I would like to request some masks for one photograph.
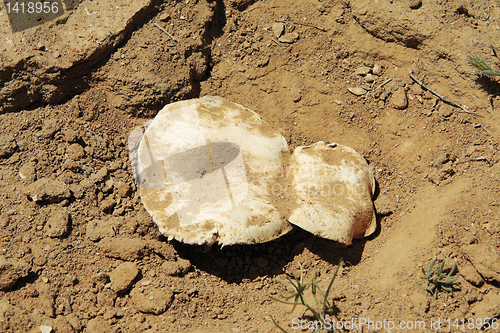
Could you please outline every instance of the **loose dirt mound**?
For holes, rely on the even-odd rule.
[[[481,320],[499,315],[500,267],[500,156],[498,152],[500,131],[500,87],[495,79],[480,78],[466,62],[472,52],[498,65],[488,46],[496,46],[500,9],[487,1],[321,1],[317,0],[207,1],[84,1],[53,21],[21,32],[12,33],[4,5],[0,5],[2,37],[0,48],[0,279],[0,332],[41,332],[41,324],[60,332],[278,332],[270,316],[292,332],[303,311],[272,301],[269,296],[280,298],[285,274],[298,275],[300,262],[310,278],[313,268],[325,286],[342,257],[342,267],[331,294],[340,320],[359,322],[363,318],[381,322],[404,323],[407,328],[419,321],[426,323],[418,331],[431,331],[431,320],[441,319],[441,331],[459,331],[465,318],[465,331],[477,331],[479,320],[467,328],[467,319]],[[345,247],[298,230],[273,242],[248,246],[231,246],[205,253],[202,248],[166,241],[142,206],[128,158],[128,135],[169,102],[206,95],[218,95],[256,111],[286,138],[291,149],[321,141],[342,143],[361,153],[374,169],[378,186],[375,203],[380,227],[374,236]],[[443,291],[435,298],[418,286],[424,282],[421,271],[434,257],[450,266],[457,261],[460,285],[451,296]],[[430,87],[476,114],[447,105],[410,79],[409,70]],[[373,326],[363,328],[363,332],[376,330]]]

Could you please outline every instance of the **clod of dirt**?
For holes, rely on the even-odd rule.
[[[202,53],[198,52],[199,53],[195,53],[188,58],[188,64],[191,70],[191,75],[194,80],[198,81],[202,80],[203,76],[204,76],[207,70],[207,58]]]
[[[477,287],[481,287],[484,283],[484,281],[480,274],[477,271],[468,261],[465,261],[459,265],[459,274],[467,281],[473,285]]]
[[[102,211],[106,213],[111,213],[113,208],[115,207],[117,203],[114,199],[110,198],[107,198],[107,199],[102,200],[99,206]]]
[[[393,197],[386,194],[382,194],[377,197],[377,198],[374,203],[377,214],[383,215],[387,215],[393,213],[397,206],[397,204],[394,198]]]
[[[9,135],[5,135],[0,136],[0,158],[6,158],[11,156],[15,151],[17,147],[17,144],[13,136]]]
[[[42,139],[48,139],[53,137],[57,131],[59,131],[62,126],[57,119],[48,119],[43,123],[42,130],[36,134],[38,135],[37,136]]]
[[[86,234],[89,239],[96,242],[106,237],[112,237],[116,235],[119,226],[118,223],[114,222],[116,220],[110,219],[111,220],[93,220],[88,222],[86,229]]]
[[[11,259],[7,260],[5,256],[0,256],[0,290],[8,289],[14,286],[20,278],[27,276],[30,271],[30,265],[25,262],[20,260],[16,261]]]
[[[45,24],[35,29],[29,29],[16,34],[7,23],[0,26],[1,35],[12,43],[2,43],[1,56],[7,60],[0,63],[0,113],[24,107],[36,102],[56,103],[75,91],[75,84],[68,85],[64,77],[82,77],[94,64],[110,54],[113,50],[136,25],[143,20],[149,9],[154,6],[154,2],[149,0],[139,0],[131,2],[123,0],[109,2],[93,2],[84,5],[80,4],[70,11],[56,24]],[[78,29],[83,26],[93,29]],[[42,135],[49,134],[50,130]]]
[[[80,332],[83,328],[83,326],[80,319],[75,313],[72,313],[66,316],[65,317],[67,321],[76,332]]]
[[[117,267],[109,274],[111,281],[111,289],[118,293],[126,292],[132,285],[134,281],[138,275],[140,271],[135,263],[124,262],[126,263],[122,263]]]
[[[364,78],[365,82],[370,83],[374,82],[375,80],[375,76],[371,74],[367,74]]]
[[[350,2],[352,10],[354,16],[361,26],[374,36],[383,40],[393,42],[397,42],[407,46],[416,48],[420,46],[426,39],[430,38],[433,32],[433,28],[439,24],[434,16],[432,16],[433,7],[421,13],[417,11],[410,11],[398,2],[386,1],[354,0]]]
[[[7,227],[9,225],[10,221],[10,217],[8,215],[4,214],[0,214],[0,227],[3,228]]]
[[[117,258],[127,261],[131,261],[139,259],[143,257],[148,251],[147,242],[141,239],[124,237],[104,237],[98,244],[104,254],[110,257]]]
[[[60,181],[47,178],[42,178],[31,184],[23,189],[22,192],[26,195],[32,200],[37,202],[41,202],[46,201],[54,203],[67,199],[71,198],[71,193],[69,187],[64,183]]]
[[[336,143],[328,144],[321,141],[310,146],[301,146],[296,148],[289,161],[290,169],[294,171],[290,178],[291,207],[287,217],[290,222],[318,236],[343,243],[348,245],[352,243],[352,238],[361,238],[372,234],[376,228],[376,219],[372,199],[375,188],[375,181],[371,170],[367,163],[362,156],[351,148]]]
[[[64,132],[64,137],[67,143],[72,143],[76,142],[79,138],[78,132],[70,128]]]
[[[453,113],[453,108],[451,105],[445,104],[441,104],[441,105],[439,108],[439,113],[442,117],[446,118],[451,116]]]
[[[452,176],[455,172],[453,166],[451,162],[448,162],[443,165],[438,169],[434,169],[429,173],[428,178],[431,182],[437,185],[438,185],[443,181],[447,179]]]
[[[500,295],[497,290],[493,289],[488,292],[488,293],[481,301],[476,303],[469,311],[468,317],[479,318],[495,318],[500,315]]]
[[[86,328],[87,332],[100,333],[106,333],[111,332],[114,330],[113,329],[109,322],[105,320],[101,317],[97,317],[88,321]]]
[[[408,101],[405,89],[402,87],[400,87],[393,93],[389,101],[389,106],[395,109],[402,110],[406,109],[408,106]]]
[[[44,228],[46,235],[53,238],[61,237],[67,234],[69,230],[70,224],[70,215],[66,210],[62,209],[58,209],[50,214]]]
[[[231,6],[240,10],[244,10],[246,8],[250,5],[254,3],[257,0],[228,0],[228,4]]]
[[[132,290],[130,294],[135,305],[138,310],[144,313],[159,315],[166,311],[170,306],[173,300],[174,296],[172,291],[166,288],[159,288],[149,287],[145,288],[141,287],[137,287]]]
[[[176,261],[172,261],[168,260],[164,262],[161,266],[161,268],[167,275],[174,276],[184,276],[192,267],[192,265],[190,261],[185,259],[179,259]]]
[[[117,195],[122,198],[130,197],[132,190],[129,184],[122,182],[117,182],[115,187]]]
[[[273,22],[272,28],[274,36],[277,38],[281,37],[285,29],[285,27],[284,23],[279,22],[275,22],[274,24]]]
[[[36,180],[36,163],[32,161],[24,164],[23,164],[19,170],[19,176],[24,180],[26,180],[32,182]]]
[[[298,40],[299,38],[299,34],[296,32],[290,32],[292,33],[287,33],[283,35],[278,39],[280,42],[290,44]]]
[[[85,156],[85,151],[83,147],[79,144],[78,143],[74,143],[67,147],[66,152],[67,153],[69,158],[74,161],[77,161],[81,159]]]
[[[500,268],[498,264],[500,261],[500,257],[496,250],[494,246],[490,246],[486,244],[473,244],[473,245],[464,246],[463,250],[472,264],[486,281],[493,281],[500,282]]]
[[[410,0],[409,3],[409,7],[412,9],[417,9],[421,7],[422,5],[422,0]]]

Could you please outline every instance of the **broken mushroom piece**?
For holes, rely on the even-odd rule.
[[[282,167],[282,154],[289,151],[285,139],[268,125],[258,114],[241,106],[218,97],[205,97],[196,99],[178,102],[165,106],[148,125],[140,143],[135,147],[131,144],[131,158],[142,202],[163,234],[169,238],[190,244],[211,245],[215,243],[223,245],[266,242],[277,238],[291,230],[291,225],[283,219],[274,206],[269,189]]]
[[[290,159],[290,169],[288,173],[292,206],[289,212],[288,221],[318,236],[343,243],[348,245],[352,243],[352,238],[361,238],[372,234],[376,228],[376,219],[372,202],[372,198],[375,188],[375,181],[371,170],[367,163],[362,156],[351,148],[336,143],[328,144],[321,141],[309,146],[301,146],[296,148]]]

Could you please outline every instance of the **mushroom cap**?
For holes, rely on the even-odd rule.
[[[318,236],[340,242],[348,245],[352,243],[352,238],[362,238],[373,233],[376,228],[376,219],[372,199],[375,189],[375,182],[372,171],[363,157],[353,149],[336,143],[328,144],[322,141],[309,146],[300,146],[296,148],[290,159],[290,170],[288,174],[290,196],[292,205],[287,215],[289,222],[302,228]]]
[[[219,97],[210,96],[166,105],[147,126],[145,133],[135,133],[135,138],[142,137],[139,144],[132,148],[131,159],[142,202],[163,234],[169,238],[190,244],[211,245],[215,243],[224,245],[266,242],[277,238],[291,230],[291,225],[283,219],[275,207],[270,188],[281,171],[284,153],[289,152],[285,138],[273,129],[255,112]]]

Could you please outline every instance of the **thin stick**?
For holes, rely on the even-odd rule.
[[[490,17],[490,13],[491,9],[492,8],[488,7],[488,11],[487,16],[485,19],[479,19],[479,21],[487,21]],[[485,11],[484,13],[486,13]]]
[[[481,127],[486,133],[491,135],[491,134],[483,125],[479,123],[479,124],[474,125],[474,128]]]
[[[459,161],[454,164],[459,164],[468,162],[473,161],[487,161],[488,163],[488,158],[486,156],[482,156],[480,157],[474,158],[470,158],[466,160],[462,161]]]
[[[434,90],[428,86],[426,85],[415,76],[411,70],[409,70],[409,74],[412,79],[423,88],[427,90],[436,96],[442,101],[449,104],[459,108],[462,110],[457,112],[461,112],[478,116],[482,116],[468,110],[463,106],[453,101],[438,93]]]
[[[177,42],[177,39],[167,31],[156,23],[153,24],[163,32],[165,33],[171,38],[175,41]]]
[[[372,91],[374,92],[386,84],[392,80],[391,78],[387,78],[389,79],[385,79],[387,80],[385,81],[374,89]]]
[[[308,27],[317,29],[323,32],[327,32],[327,30],[321,27],[316,26],[308,24],[295,22],[291,20],[288,20],[291,22],[295,24]]]

